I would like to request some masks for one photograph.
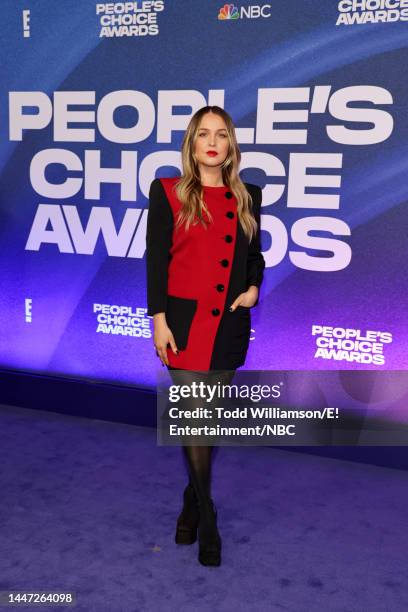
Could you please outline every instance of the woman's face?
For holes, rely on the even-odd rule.
[[[223,163],[227,156],[229,148],[229,140],[225,122],[219,115],[210,112],[203,115],[197,131],[197,135],[194,152],[198,163],[206,166],[213,167],[219,166]]]

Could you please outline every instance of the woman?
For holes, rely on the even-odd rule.
[[[182,144],[182,159],[183,173],[181,177],[154,179],[150,187],[146,239],[147,291],[148,315],[153,317],[156,354],[168,368],[174,381],[191,382],[205,376],[207,382],[230,382],[236,368],[244,364],[249,343],[251,324],[250,309],[258,304],[265,263],[261,250],[260,227],[261,190],[258,186],[242,182],[238,173],[241,156],[231,117],[219,106],[205,106],[195,113],[188,126]],[[211,464],[212,446],[182,445],[188,462],[190,480],[184,492],[184,505],[177,522],[176,543],[193,543],[199,534],[199,561],[204,565],[220,565],[221,540],[217,526],[217,512],[211,496]]]

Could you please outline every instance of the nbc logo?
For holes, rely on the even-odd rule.
[[[271,17],[271,4],[257,5],[251,5],[244,7],[242,6],[239,8],[235,5],[231,3],[230,4],[226,3],[219,9],[218,20],[227,20],[250,19],[267,18]]]
[[[224,6],[219,9],[218,19],[221,20],[234,19],[238,19],[239,17],[238,8],[233,4],[224,4]]]

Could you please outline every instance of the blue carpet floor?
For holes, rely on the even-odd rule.
[[[264,447],[226,447],[216,449],[213,466],[213,496],[218,510],[220,531],[223,541],[222,565],[218,568],[202,567],[197,560],[197,544],[182,547],[174,544],[174,528],[187,478],[181,448],[156,446],[156,430],[6,406],[0,407],[1,498],[0,503],[0,590],[76,592],[76,606],[20,606],[20,610],[70,610],[74,612],[191,611],[390,612],[408,611],[408,588],[407,471],[392,469]]]

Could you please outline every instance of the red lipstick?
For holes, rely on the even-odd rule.
[[[207,155],[212,156],[216,156],[219,154],[216,151],[212,150],[208,151],[207,150]]]

